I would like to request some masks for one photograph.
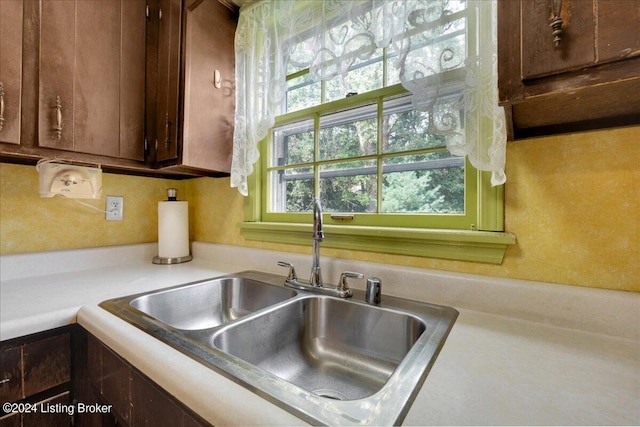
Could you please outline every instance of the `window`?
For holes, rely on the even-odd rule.
[[[446,25],[438,27],[438,35],[414,49],[413,54],[439,63],[425,79],[437,79],[439,84],[434,96],[417,99],[401,85],[397,53],[388,48],[380,48],[361,57],[351,58],[343,72],[331,79],[314,81],[307,56],[313,49],[313,39],[301,39],[290,51],[285,100],[269,134],[260,144],[261,160],[250,184],[253,188],[247,206],[247,221],[240,226],[246,238],[281,242],[310,244],[306,229],[310,224],[313,198],[320,197],[323,206],[326,238],[324,246],[491,262],[500,262],[507,244],[515,242],[512,236],[494,231],[502,231],[502,187],[490,187],[490,174],[476,170],[465,157],[450,155],[442,128],[453,122],[460,133],[465,134],[465,114],[460,106],[463,95],[466,58],[473,47],[468,35],[468,27],[473,24],[463,1],[451,1]],[[326,29],[326,39],[336,39],[344,20],[337,20],[334,28]],[[332,57],[336,67],[345,67],[341,59]],[[416,109],[415,104],[428,107]]]

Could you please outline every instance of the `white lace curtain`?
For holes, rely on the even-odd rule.
[[[415,108],[429,113],[431,132],[445,136],[449,150],[453,155],[467,156],[476,168],[492,172],[492,185],[504,184],[506,177],[504,173],[506,138],[504,111],[497,105],[496,0],[263,0],[241,10],[235,38],[236,62],[236,110],[231,182],[244,195],[248,194],[247,179],[259,157],[257,144],[274,124],[274,117],[283,110],[287,88],[286,76],[293,71],[309,68],[310,77],[315,81],[345,76],[353,65],[372,58],[379,48],[387,48],[387,56],[395,59],[389,62],[396,70],[400,81],[411,94]],[[444,78],[450,70],[460,70],[453,82]],[[463,34],[463,43],[455,34]]]

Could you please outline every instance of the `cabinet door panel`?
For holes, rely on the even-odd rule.
[[[76,2],[77,13],[76,30],[79,36],[76,41],[76,65],[74,107],[74,116],[75,138],[74,151],[106,155],[117,157],[119,153],[119,115],[120,51],[120,1],[85,0]]]
[[[121,47],[122,57],[120,75],[120,157],[137,160],[144,160],[145,86],[146,0],[125,0],[121,2],[122,12],[122,34]]]
[[[53,387],[66,383],[71,380],[71,369],[70,338],[69,333],[49,338],[26,344],[24,348],[23,360],[24,366],[24,390],[25,396],[30,396]]]
[[[0,142],[20,144],[21,85],[22,75],[22,44],[23,22],[23,0],[2,0],[0,4],[0,93],[2,105],[2,110],[0,118]]]
[[[564,22],[562,28],[562,39],[558,47],[554,46],[549,18],[551,13],[549,0],[522,1],[522,76],[524,80],[531,78],[554,74],[595,63],[594,45],[595,41],[594,10],[593,1],[581,0],[564,0],[561,15]]]
[[[75,8],[76,2],[72,0],[41,1],[40,71],[39,104],[39,146],[71,150],[74,146],[73,125],[74,121],[73,116],[73,91],[75,48]],[[60,101],[61,123],[57,118],[57,97]],[[62,128],[57,131],[58,126]]]
[[[618,59],[622,59],[631,55],[636,56],[640,55],[640,1],[618,0],[598,1],[598,50],[599,62],[605,62]]]

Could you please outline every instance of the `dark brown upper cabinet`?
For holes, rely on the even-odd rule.
[[[234,39],[238,12],[216,0],[160,0],[151,3],[152,16],[158,17],[157,43],[158,49],[151,61],[149,83],[155,85],[148,91],[155,91],[155,104],[148,107],[153,113],[146,119],[155,126],[154,144],[157,166],[165,170],[183,171],[187,172],[207,170],[225,173],[230,172],[235,102],[234,78],[235,74]]]
[[[144,161],[146,1],[141,0],[77,1],[73,0],[41,1],[39,91],[39,119],[38,138],[39,146],[126,159]]]
[[[45,157],[90,164],[99,164],[107,171],[171,177],[212,176],[226,175],[230,169],[235,102],[234,85],[234,39],[238,8],[224,0],[0,0],[0,79],[3,103],[2,128],[0,132],[0,161],[31,163]]]
[[[619,126],[640,124],[640,20],[640,2],[623,0],[500,0],[498,4],[498,52],[499,98],[507,113],[509,139],[514,139]],[[554,3],[561,4],[560,15],[562,21],[556,44],[551,26]]]
[[[20,137],[22,82],[22,48],[23,26],[23,0],[2,0],[0,4],[0,142],[15,144],[20,144]]]

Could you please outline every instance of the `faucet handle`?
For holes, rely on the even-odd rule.
[[[349,271],[344,271],[346,272],[341,273],[339,283],[337,287],[338,292],[339,291],[348,291],[349,287],[347,281],[348,278],[357,279],[361,279],[365,277],[362,273]]]
[[[288,268],[289,270],[287,278],[287,280],[297,280],[297,275],[294,266],[290,263],[282,261],[278,261],[277,265],[283,267]]]

